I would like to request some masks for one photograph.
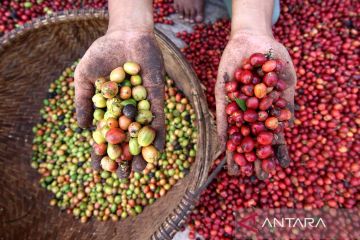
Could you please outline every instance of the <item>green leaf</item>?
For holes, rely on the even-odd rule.
[[[239,99],[240,98],[235,98],[235,100],[238,106],[244,111],[246,111],[247,107],[246,108],[245,100]]]

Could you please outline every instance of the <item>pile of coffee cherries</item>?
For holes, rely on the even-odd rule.
[[[107,8],[108,0],[55,0],[51,1],[47,0],[18,0],[14,1],[6,0],[2,0],[0,6],[0,37],[4,35],[7,32],[19,27],[25,23],[42,16],[46,15],[50,15],[57,12],[80,9],[100,9]],[[173,0],[153,0],[153,12],[154,22],[157,23],[172,25],[173,21],[168,16],[176,11],[173,6]]]
[[[152,121],[154,117],[150,109],[150,103],[147,99],[147,90],[142,84],[142,79],[140,75],[140,65],[134,62],[126,62],[123,66],[115,69],[110,73],[109,80],[102,77],[95,81],[96,92],[92,99],[95,107],[93,122],[97,129],[92,134],[94,142],[93,148],[95,155],[102,157],[99,166],[99,157],[93,157],[93,167],[98,171],[100,167],[104,170],[116,173],[119,178],[128,178],[131,172],[130,165],[134,155],[136,163],[132,169],[139,172],[143,171],[148,163],[155,164],[159,156],[159,152],[152,144],[156,136],[156,131],[149,125]]]
[[[254,172],[259,172],[260,167],[264,172],[269,173],[275,170],[275,166],[277,161],[272,144],[276,141],[277,134],[281,134],[291,118],[291,113],[287,106],[287,101],[281,97],[283,92],[286,88],[286,83],[281,79],[277,73],[282,69],[283,65],[281,61],[277,59],[270,59],[271,53],[267,55],[260,53],[254,53],[247,59],[245,59],[241,67],[236,70],[234,74],[234,80],[226,83],[225,88],[230,101],[227,105],[225,110],[228,117],[228,133],[229,137],[226,145],[228,151],[234,152],[233,156],[234,160],[241,168],[241,173],[246,176],[251,176]]]
[[[193,230],[188,238],[195,239],[195,231],[206,239],[234,239],[235,223],[234,213],[240,208],[280,208],[315,209],[324,207],[339,208],[353,208],[359,205],[360,198],[359,189],[360,165],[358,160],[360,156],[359,119],[359,90],[356,86],[360,81],[358,66],[359,62],[359,38],[360,20],[357,13],[360,6],[360,2],[348,0],[341,1],[337,0],[322,1],[312,0],[299,1],[295,0],[282,0],[280,19],[273,28],[275,38],[287,48],[294,64],[297,75],[297,85],[295,89],[295,115],[294,126],[284,130],[291,160],[289,168],[276,167],[275,175],[263,181],[259,181],[255,176],[245,177],[229,176],[226,169],[222,170],[216,180],[212,182],[202,196],[196,209],[191,216],[190,222]],[[214,89],[217,66],[230,34],[230,20],[219,20],[214,23],[197,25],[192,33],[181,33],[181,37],[188,45],[183,51],[207,89],[209,106],[215,107],[215,101],[209,97],[214,95]],[[349,238],[342,232],[344,238]]]

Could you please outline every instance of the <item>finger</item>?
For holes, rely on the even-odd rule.
[[[283,130],[280,132],[275,134],[274,137],[272,144],[273,144],[275,150],[275,154],[281,166],[284,168],[289,166],[291,160],[289,155],[286,143],[286,141]]]
[[[165,124],[164,103],[164,91],[164,86],[162,85],[159,85],[155,86],[147,86],[148,92],[148,99],[150,100],[151,104],[151,110],[154,115],[154,118],[151,124],[151,125],[156,131],[156,137],[154,143],[155,147],[161,152],[164,148],[165,144],[166,132]]]
[[[184,8],[183,7],[179,5],[177,12],[178,12],[180,20],[181,19],[185,18],[184,17]]]
[[[238,164],[236,164],[233,158],[233,153],[228,151],[226,151],[227,165],[228,170],[228,174],[232,176],[236,176],[240,175],[240,168]]]
[[[294,108],[295,110],[294,102],[291,104],[290,102],[287,106],[287,107],[290,111],[291,113],[291,117],[289,121],[289,126],[292,127],[294,126],[295,116],[295,112]]]
[[[282,92],[282,96],[288,103],[288,107],[292,114],[292,119],[291,117],[290,123],[292,124],[294,120],[294,97],[295,93],[296,77],[296,73],[292,62],[290,56],[285,48],[283,50],[284,52],[281,58],[283,65],[283,67],[280,72],[279,75],[282,80],[286,82],[287,86],[287,88]]]
[[[143,38],[139,41],[141,45],[137,51],[135,51],[131,58],[140,63],[142,70],[143,84],[146,88],[148,92],[148,98],[151,103],[151,110],[155,117],[150,125],[157,131],[157,135],[154,144],[156,148],[160,151],[164,150],[166,133],[164,108],[165,86],[164,80],[165,76],[165,72],[161,53],[155,39],[147,36]]]
[[[233,56],[229,57],[229,54],[224,53],[222,60],[220,64],[215,88],[216,108],[216,114],[217,128],[218,136],[221,148],[225,149],[226,144],[227,140],[227,127],[228,129],[227,117],[225,109],[227,103],[225,87],[226,82],[229,82],[234,74],[236,67],[235,63],[229,63],[228,60],[233,58]],[[240,170],[238,166],[233,162],[232,155],[227,154],[227,161],[228,173],[231,175],[236,175],[240,174]]]
[[[221,151],[225,151],[227,139],[227,129],[228,125],[227,122],[227,118],[225,110],[226,104],[225,90],[224,86],[223,81],[225,81],[229,78],[226,74],[223,78],[217,81],[215,90],[216,104],[216,113],[217,129],[220,146]],[[228,174],[231,175],[239,175],[240,171],[238,165],[234,162],[232,153],[227,151],[226,155],[227,157],[227,162]]]
[[[257,159],[254,163],[254,167],[255,173],[258,179],[260,180],[264,180],[268,178],[269,176],[269,174],[267,172],[263,171],[261,164],[261,160]]]
[[[174,4],[174,8],[177,13],[179,12],[179,7],[176,1]]]
[[[102,156],[96,155],[94,151],[92,149],[91,154],[91,162],[92,168],[96,171],[100,171],[101,169],[101,162]]]
[[[285,168],[289,166],[291,160],[288,151],[287,145],[285,144],[278,144],[280,145],[275,145],[275,150],[276,156],[281,166],[281,167]]]
[[[80,63],[76,69],[74,77],[75,79],[75,98],[76,114],[78,125],[82,128],[87,128],[91,126],[92,122],[93,105],[91,99],[94,93],[94,87],[90,79],[88,79],[84,72],[83,67]]]
[[[196,1],[195,4],[195,13],[194,18],[195,16],[195,21],[198,23],[203,21],[204,17],[203,18],[204,12],[204,1]]]
[[[225,147],[227,139],[227,128],[228,128],[226,112],[225,113],[226,101],[225,90],[224,81],[226,81],[230,78],[226,72],[223,77],[217,81],[215,90],[216,106],[216,112],[217,130],[220,144],[222,149],[225,150]]]
[[[184,11],[184,18],[186,22],[189,22],[190,18],[190,16],[191,10],[187,8],[185,8]]]
[[[189,17],[190,23],[194,23],[195,21],[196,12],[195,8],[191,8],[189,12]]]
[[[281,132],[274,134],[273,142],[272,143],[273,145],[286,144],[286,140],[285,139],[284,134],[281,130]]]

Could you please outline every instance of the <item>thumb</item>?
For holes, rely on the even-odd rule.
[[[274,144],[275,154],[281,167],[285,168],[289,166],[291,161],[286,143],[284,135],[284,134],[282,131],[278,133],[275,136],[273,144]]]
[[[88,79],[84,73],[82,64],[80,63],[77,67],[75,71],[74,77],[75,81],[75,98],[76,114],[78,125],[82,128],[89,128],[92,123],[93,105],[91,99],[94,93],[94,87],[90,79]]]
[[[282,96],[288,103],[287,107],[288,107],[291,112],[290,126],[291,125],[293,125],[294,117],[295,117],[294,112],[294,100],[296,81],[297,81],[296,74],[293,64],[289,55],[285,50],[286,56],[283,61],[283,66],[279,74],[283,82],[285,82],[286,86],[283,92],[282,91]]]

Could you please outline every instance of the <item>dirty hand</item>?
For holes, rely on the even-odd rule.
[[[139,63],[141,67],[141,73],[144,85],[147,89],[148,93],[148,97],[151,103],[151,110],[155,116],[152,125],[157,131],[157,137],[154,145],[160,150],[163,149],[165,141],[165,122],[163,109],[164,109],[164,87],[164,71],[162,55],[158,46],[153,32],[128,32],[117,31],[110,32],[95,41],[87,51],[76,68],[75,75],[75,99],[77,118],[80,127],[90,127],[92,122],[93,104],[91,100],[95,90],[94,85],[95,80],[99,77],[110,75],[111,70],[123,65],[126,61],[133,61]]]
[[[290,57],[285,47],[274,39],[272,35],[264,35],[256,34],[244,31],[245,32],[238,32],[232,36],[223,53],[218,71],[217,81],[215,90],[216,102],[216,113],[218,133],[222,145],[222,149],[225,150],[227,138],[227,129],[228,125],[227,120],[227,116],[225,110],[227,103],[225,88],[225,83],[232,80],[236,69],[241,65],[243,59],[248,57],[252,54],[257,52],[262,53],[267,53],[271,50],[273,57],[281,60],[284,64],[283,70],[279,73],[279,77],[287,83],[287,88],[283,93],[283,97],[288,101],[290,110],[293,114],[294,104],[294,93],[296,81],[296,74]],[[290,160],[283,133],[279,133],[275,139],[274,145],[276,156],[281,166],[284,167],[289,166]],[[240,174],[239,166],[233,161],[232,152],[226,152],[227,159],[228,173],[231,175],[236,175]],[[256,175],[261,179],[266,178],[267,174],[261,170],[257,170]]]

